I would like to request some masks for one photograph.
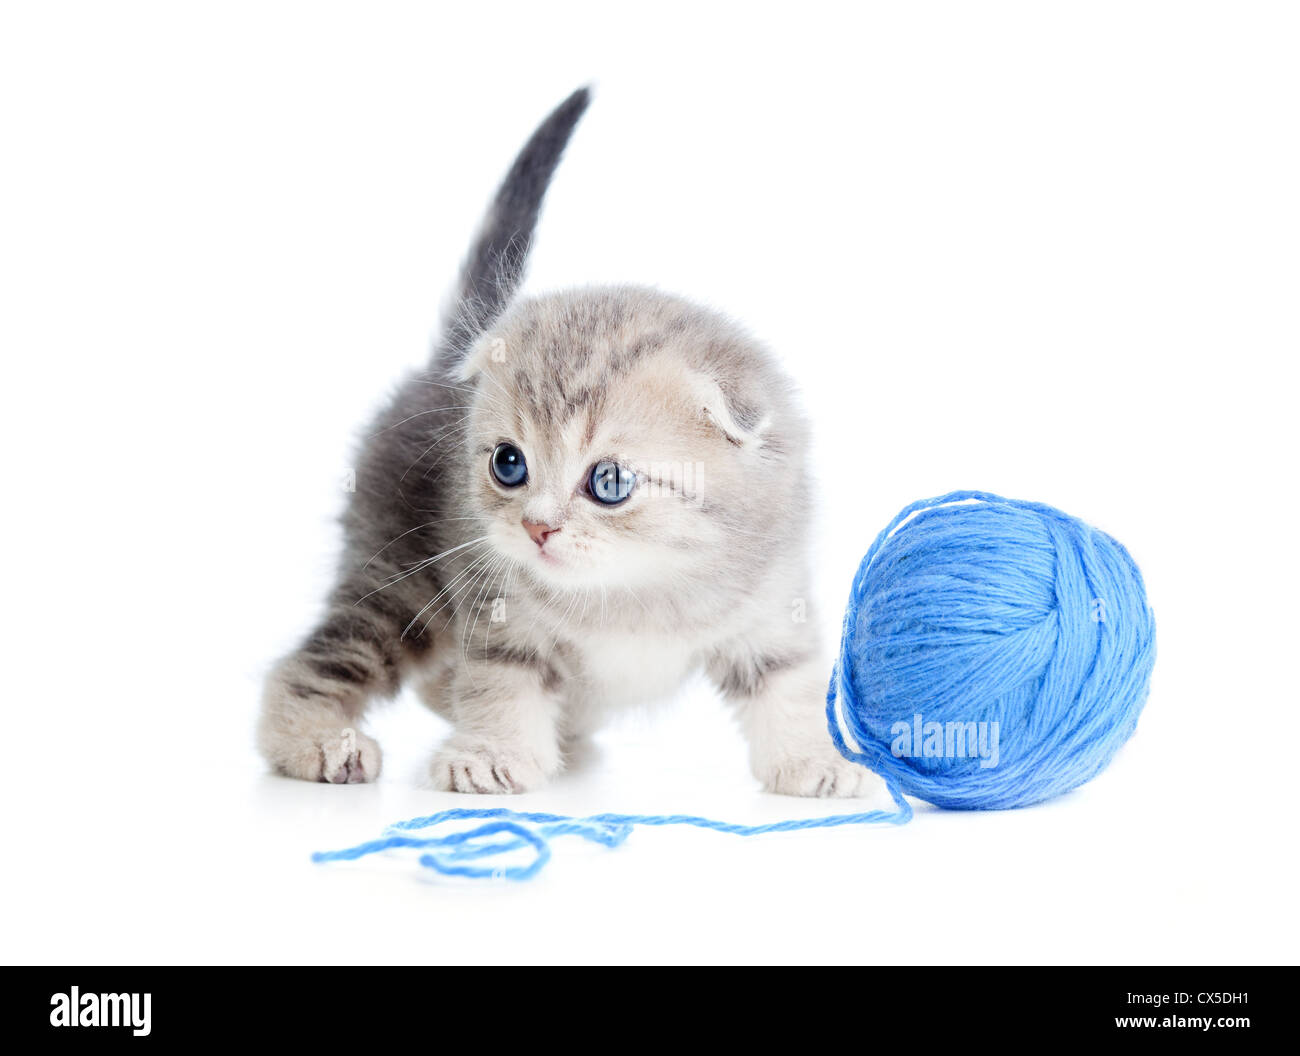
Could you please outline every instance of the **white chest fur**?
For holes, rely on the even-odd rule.
[[[699,643],[689,641],[683,636],[670,636],[651,633],[603,632],[584,640],[580,654],[582,695],[593,703],[598,701],[611,706],[629,705],[654,701],[671,695],[699,663]]]

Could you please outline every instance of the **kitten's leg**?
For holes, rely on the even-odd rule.
[[[748,639],[718,653],[708,667],[724,695],[734,704],[749,743],[751,768],[766,789],[776,793],[801,796],[846,797],[863,795],[873,783],[870,771],[843,758],[832,744],[825,719],[825,696],[830,667],[816,651],[804,652],[814,644],[776,640],[764,649],[762,640]]]
[[[455,673],[449,688],[451,717],[456,729],[435,755],[430,768],[433,785],[440,790],[473,793],[520,793],[537,787],[563,768],[558,727],[562,709],[558,678],[548,665],[502,651],[468,658]]]
[[[281,660],[267,677],[257,740],[262,754],[277,772],[300,779],[337,783],[360,783],[374,780],[380,773],[381,755],[378,743],[356,728],[371,698],[394,694],[400,686],[401,627],[396,614],[379,609],[339,604],[295,652]]]

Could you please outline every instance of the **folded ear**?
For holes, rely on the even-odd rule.
[[[759,408],[751,404],[736,392],[728,392],[721,383],[711,376],[693,372],[691,386],[691,394],[697,405],[699,414],[723,435],[729,442],[738,447],[745,447],[757,442],[767,427],[768,421]]]

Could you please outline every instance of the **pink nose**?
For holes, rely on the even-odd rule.
[[[560,530],[558,527],[553,528],[543,523],[523,520],[522,525],[532,539],[539,547],[543,547],[548,538]]]

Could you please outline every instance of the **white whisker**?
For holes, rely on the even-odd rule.
[[[442,559],[467,547],[485,542],[489,537],[485,535],[461,544],[442,553],[418,562],[408,570],[392,577],[380,586],[368,592],[353,603],[353,608],[372,595],[408,577]]]
[[[366,568],[385,550],[401,539],[421,529],[430,527],[436,524],[455,521],[478,520],[478,516],[466,516],[462,517],[451,517],[435,519],[416,526],[410,529],[391,540],[374,553],[361,567],[362,571]]]
[[[412,620],[403,633],[403,638],[410,629],[430,608],[436,602],[450,591],[453,587],[486,561],[491,559],[494,553],[490,550],[486,553],[478,556],[457,576],[450,582],[421,609]],[[449,596],[446,601],[430,614],[420,633],[426,631],[435,616],[464,592],[462,588]],[[447,624],[444,624],[444,629],[455,615],[455,610],[453,609]]]

